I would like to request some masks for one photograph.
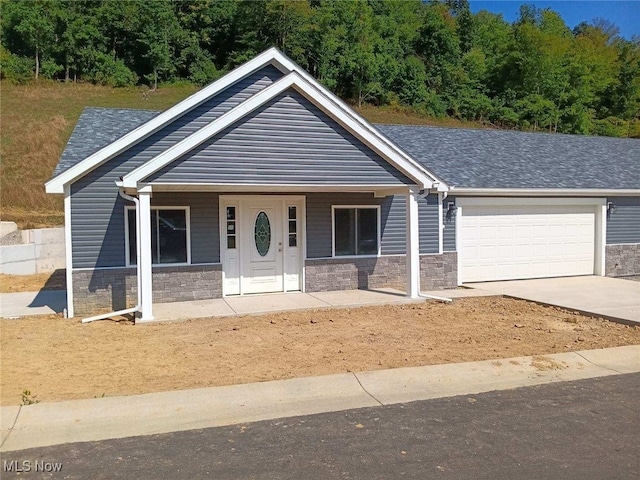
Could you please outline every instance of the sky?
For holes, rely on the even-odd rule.
[[[470,0],[469,2],[472,12],[477,12],[481,10],[487,10],[494,13],[502,13],[505,20],[512,22],[517,19],[520,5],[525,4],[532,4],[539,8],[550,8],[559,13],[571,29],[583,21],[591,22],[594,18],[601,17],[606,19],[615,24],[620,30],[620,35],[630,40],[632,35],[640,35],[640,0],[611,0],[607,1],[597,0],[577,0],[569,1],[565,0],[545,1],[508,0],[480,1]]]

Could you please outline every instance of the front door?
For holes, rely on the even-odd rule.
[[[243,217],[241,236],[243,240],[243,260],[242,293],[262,293],[283,291],[283,263],[282,214],[281,201],[255,197],[255,199],[244,200]]]
[[[304,200],[299,197],[257,195],[240,197],[221,196],[221,257],[223,268],[223,295],[266,293],[301,290],[302,270],[302,233],[301,229]]]

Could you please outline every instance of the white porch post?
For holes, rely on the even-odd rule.
[[[150,205],[151,195],[151,191],[139,191],[139,206],[140,236],[139,240],[140,244],[140,257],[138,260],[140,266],[141,310],[141,318],[138,320],[142,322],[154,320],[152,308],[152,300],[153,296],[152,287],[152,265],[151,232],[151,210]]]
[[[411,298],[418,298],[420,291],[420,269],[419,246],[418,190],[410,189],[406,196],[406,265],[407,287],[407,296]]]

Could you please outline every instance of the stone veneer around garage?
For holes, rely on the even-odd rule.
[[[606,246],[605,257],[605,266],[606,276],[615,277],[640,275],[640,244],[615,244]]]
[[[107,310],[115,311],[135,306],[137,298],[136,267],[89,270],[77,270],[73,272],[74,315],[88,315]],[[153,299],[154,303],[212,299],[221,297],[222,287],[222,273],[220,264],[212,265],[198,265],[157,267],[153,267]]]
[[[306,259],[305,275],[306,291],[311,292],[357,289],[394,288],[406,291],[406,263],[404,255],[365,258]],[[457,254],[453,252],[447,252],[443,254],[425,255],[420,255],[421,283],[421,290],[429,290],[447,288],[455,288],[457,284]]]

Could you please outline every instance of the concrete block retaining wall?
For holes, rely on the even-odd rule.
[[[48,229],[22,230],[22,244],[0,246],[0,273],[19,275],[29,275],[38,273],[51,272],[65,267],[65,249],[64,228],[52,228]]]
[[[91,270],[77,270],[73,272],[73,287],[75,315],[88,315],[107,310],[119,310],[135,306],[137,299],[136,267],[122,268]],[[197,265],[170,267],[153,267],[153,301],[158,303],[220,298],[222,290],[222,278],[221,265]]]
[[[640,275],[640,244],[620,244],[616,245],[607,245],[605,252],[605,264],[606,276],[614,277]]]

